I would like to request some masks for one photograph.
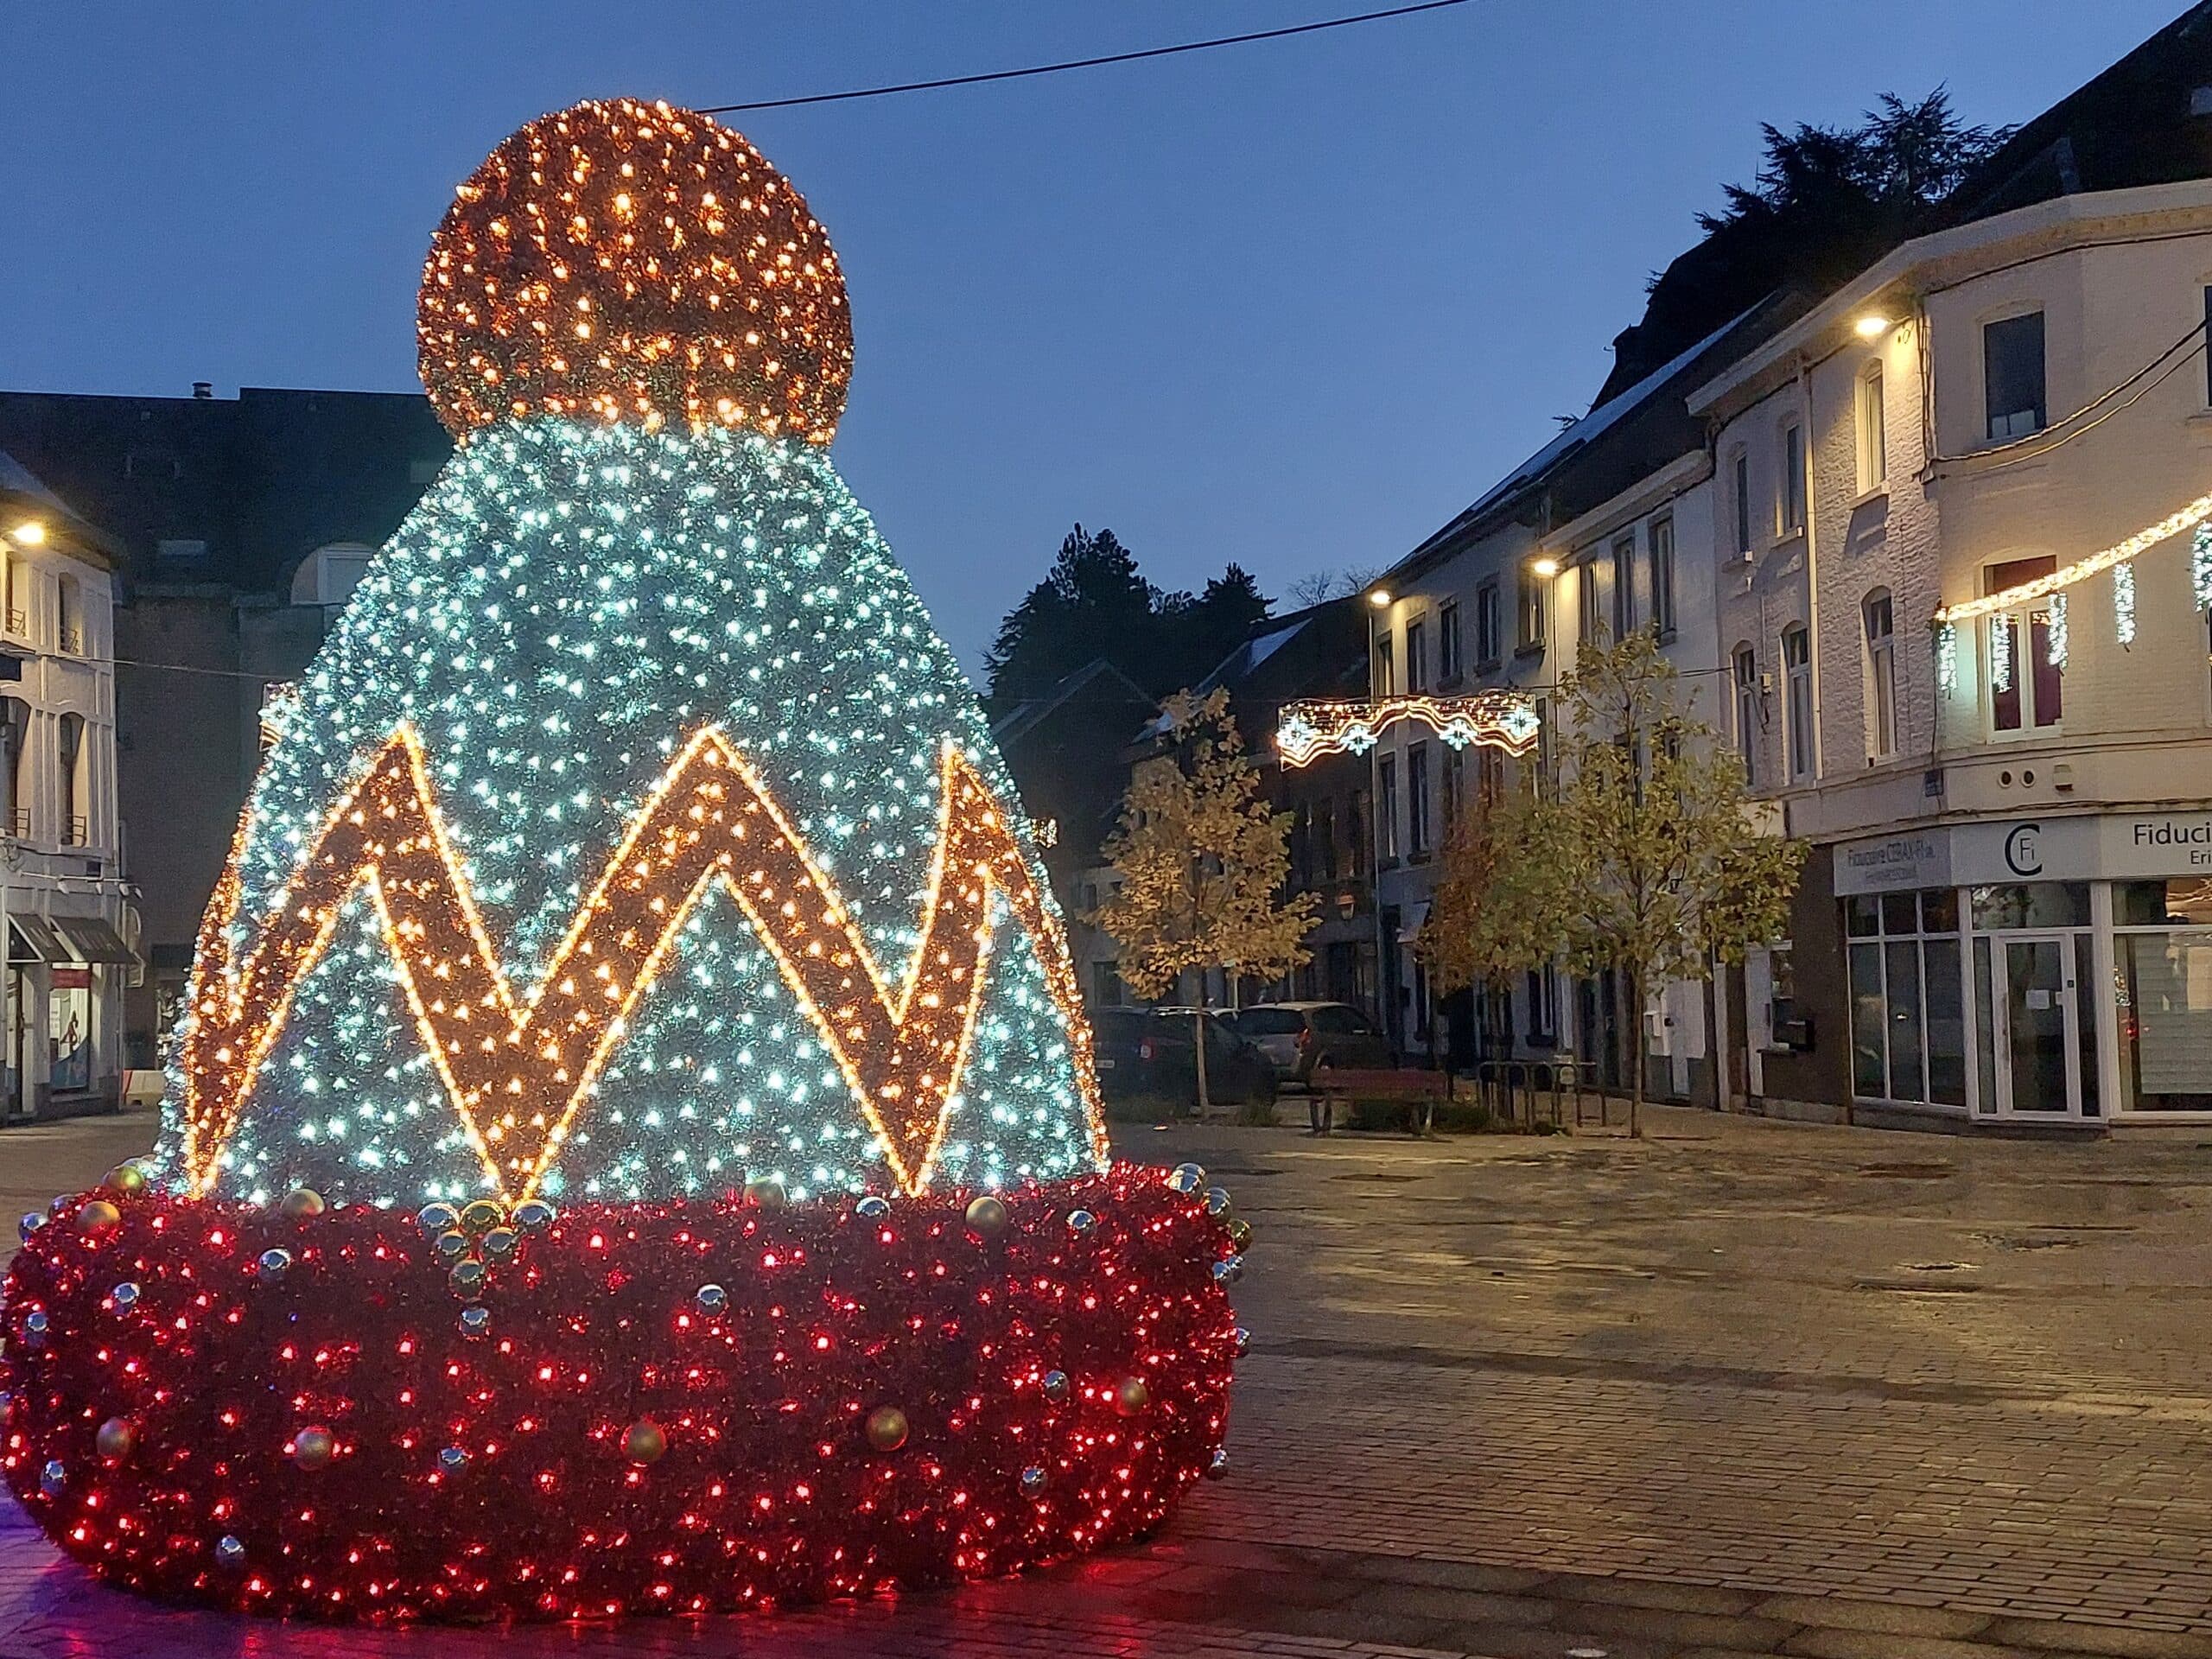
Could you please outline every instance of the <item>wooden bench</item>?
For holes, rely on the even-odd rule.
[[[1432,1135],[1435,1103],[1450,1097],[1451,1080],[1446,1073],[1425,1070],[1356,1070],[1326,1067],[1313,1072],[1309,1083],[1310,1132],[1323,1135],[1332,1134],[1337,1104],[1361,1100],[1406,1105],[1409,1132],[1421,1138]]]

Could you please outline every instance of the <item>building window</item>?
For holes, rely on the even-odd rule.
[[[71,655],[85,655],[84,621],[80,585],[75,577],[67,575],[57,577],[57,645],[60,653]]]
[[[1875,761],[1889,759],[1896,753],[1897,741],[1893,604],[1889,592],[1878,590],[1866,600],[1862,608],[1865,632],[1869,759]]]
[[[1550,721],[1551,706],[1549,698],[1539,696],[1534,701],[1534,712],[1537,725],[1536,746],[1534,755],[1535,764],[1532,783],[1538,793],[1548,793],[1554,774],[1554,748]]]
[[[1456,601],[1443,604],[1439,614],[1438,667],[1440,683],[1449,684],[1456,681],[1464,671],[1460,607]]]
[[[1407,692],[1418,696],[1428,690],[1427,641],[1425,624],[1418,620],[1407,624],[1405,662]]]
[[[1802,626],[1787,630],[1783,636],[1783,652],[1785,671],[1785,701],[1788,773],[1792,782],[1808,780],[1814,776],[1814,728],[1809,634]]]
[[[1115,1007],[1122,1005],[1122,983],[1117,963],[1111,960],[1099,960],[1092,963],[1093,976],[1092,1000],[1094,1007]]]
[[[1524,563],[1519,570],[1517,587],[1517,646],[1522,651],[1540,651],[1544,644],[1546,607],[1545,580]]]
[[[1966,1098],[1966,1049],[1957,893],[1953,888],[1853,897],[1843,904],[1852,1007],[1853,1091],[1857,1097],[1964,1106]]]
[[[1353,790],[1349,800],[1346,823],[1351,859],[1348,873],[1356,877],[1365,874],[1372,868],[1372,822],[1370,816],[1370,798],[1366,790]]]
[[[1806,524],[1806,454],[1803,427],[1793,420],[1783,428],[1782,437],[1783,463],[1783,485],[1779,505],[1779,531],[1784,536],[1802,532]]]
[[[1747,451],[1738,449],[1734,455],[1732,467],[1734,534],[1735,548],[1739,556],[1748,558],[1753,551],[1753,541],[1750,467]]]
[[[1407,753],[1407,783],[1408,823],[1408,849],[1410,856],[1418,859],[1426,857],[1431,850],[1430,823],[1429,753],[1426,741],[1411,744]]]
[[[1612,639],[1624,640],[1636,627],[1634,575],[1635,538],[1632,531],[1615,540],[1611,550],[1611,569]]]
[[[1747,788],[1756,782],[1760,713],[1758,676],[1754,649],[1748,644],[1738,645],[1732,655],[1735,738]]]
[[[1379,699],[1395,696],[1395,683],[1392,636],[1386,631],[1377,638],[1375,646],[1373,696]]]
[[[82,780],[85,721],[82,716],[71,712],[60,716],[57,750],[60,840],[65,845],[83,846],[89,842]]]
[[[1655,632],[1662,642],[1671,639],[1675,632],[1675,525],[1670,517],[1654,519],[1647,531],[1651,622]]]
[[[1884,377],[1878,362],[1860,377],[1857,389],[1858,486],[1862,495],[1878,490],[1886,485],[1886,436]]]
[[[1323,880],[1334,881],[1338,875],[1338,855],[1335,833],[1335,817],[1332,800],[1324,800],[1315,804],[1313,811],[1311,833],[1318,855],[1319,874]]]
[[[1379,761],[1376,835],[1380,860],[1386,864],[1395,864],[1399,856],[1398,827],[1398,797],[1396,760],[1395,756],[1385,756]]]
[[[1444,753],[1444,769],[1440,794],[1440,814],[1443,838],[1448,844],[1455,832],[1464,801],[1465,750],[1447,747]]]
[[[0,818],[0,832],[15,840],[29,840],[31,835],[30,795],[26,760],[29,747],[30,709],[28,703],[16,697],[0,698],[0,743],[4,743],[4,782],[6,791],[4,818]]]
[[[1532,1044],[1556,1044],[1558,1027],[1558,1004],[1556,969],[1548,964],[1541,969],[1530,970],[1526,974],[1526,991],[1529,1019],[1527,1039]]]
[[[1599,589],[1599,568],[1593,557],[1577,567],[1578,600],[1578,640],[1584,645],[1604,644],[1605,624]]]
[[[1503,654],[1502,623],[1499,585],[1495,580],[1485,582],[1478,588],[1476,598],[1477,661],[1484,667],[1497,664]]]
[[[2192,877],[2114,884],[2113,906],[2118,1027],[2120,1036],[2120,1109],[2127,1111],[2212,1111],[2212,879]]]
[[[1503,797],[1505,785],[1504,757],[1497,748],[1484,744],[1478,751],[1477,760],[1477,798],[1482,807],[1486,810],[1497,804]]]
[[[1994,733],[2017,732],[2057,726],[2063,709],[2063,664],[2053,659],[2051,598],[2047,597],[1989,615],[1984,621],[1984,665],[1990,689],[1991,726]],[[2053,573],[2057,563],[2052,555],[1995,563],[1984,569],[1984,594],[1999,592]]]
[[[2019,437],[2042,429],[2047,424],[2044,316],[2040,311],[1984,325],[1984,340],[1986,436],[1994,442]]]

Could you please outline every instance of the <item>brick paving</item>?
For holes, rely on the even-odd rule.
[[[650,1621],[550,1630],[322,1630],[162,1610],[101,1589],[61,1561],[0,1499],[0,1659],[286,1653],[323,1656],[569,1653],[795,1656],[1481,1656],[1484,1659],[2176,1659],[2212,1652],[2212,1149],[2190,1138],[2056,1146],[1779,1125],[1660,1110],[1651,1139],[1309,1140],[1285,1129],[1121,1130],[1123,1154],[1166,1162],[1195,1155],[1232,1190],[1260,1234],[1238,1302],[1255,1342],[1239,1375],[1230,1481],[1204,1487],[1169,1529],[1143,1548],[1031,1579],[767,1620]],[[0,1134],[0,1198],[16,1208],[92,1178],[147,1136],[143,1117]]]

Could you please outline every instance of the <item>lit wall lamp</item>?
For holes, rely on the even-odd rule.
[[[1368,597],[1370,604],[1378,609],[1387,608],[1393,601],[1393,595],[1385,588],[1378,587],[1369,593]]]
[[[1531,574],[1541,579],[1549,579],[1557,575],[1561,568],[1560,560],[1554,556],[1545,555],[1531,560],[1529,566]]]
[[[22,545],[32,546],[42,544],[46,539],[47,532],[44,524],[37,520],[28,520],[15,527],[10,533],[12,539]]]
[[[1858,317],[1853,325],[1854,331],[1860,339],[1871,340],[1879,338],[1896,326],[1894,321],[1887,316],[1878,313],[1870,313]]]

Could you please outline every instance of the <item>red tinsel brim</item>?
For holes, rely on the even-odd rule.
[[[1224,1226],[1155,1170],[1121,1165],[1109,1173],[1011,1192],[969,1226],[967,1193],[895,1199],[874,1217],[845,1199],[771,1210],[741,1202],[581,1206],[518,1240],[471,1298],[412,1217],[359,1207],[306,1217],[214,1202],[95,1193],[120,1216],[73,1202],[29,1238],[7,1274],[0,1468],[29,1512],[66,1551],[112,1581],[162,1598],[318,1617],[562,1617],[792,1603],[1015,1570],[1140,1535],[1158,1523],[1222,1445],[1236,1332],[1215,1267],[1231,1253]]]

